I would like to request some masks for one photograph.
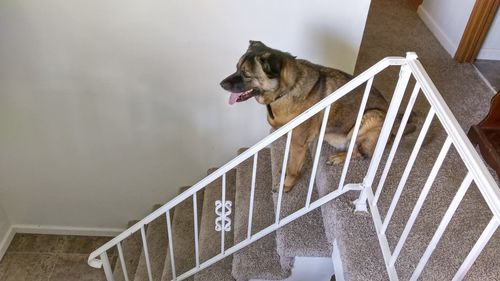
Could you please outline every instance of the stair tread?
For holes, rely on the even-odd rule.
[[[174,208],[174,214],[172,220],[172,237],[176,276],[178,276],[195,267],[194,221],[193,206],[193,201],[192,197],[189,197]],[[163,258],[163,270],[161,275],[161,280],[163,281],[172,279],[171,257],[169,250]],[[197,193],[198,226],[199,223],[203,201],[203,192],[201,191]],[[181,193],[185,191],[188,187],[181,188]],[[163,231],[166,232],[166,225]],[[192,280],[192,277],[185,280]],[[159,278],[154,280],[160,280]]]
[[[358,192],[350,192],[321,207],[326,227],[328,239],[337,239],[343,264],[346,280],[388,280],[387,275],[376,233],[371,216],[366,213],[354,213],[352,201],[358,197]],[[465,196],[421,275],[421,280],[450,280],[456,272],[491,217],[491,213],[483,200],[476,187],[472,185]],[[420,259],[465,175],[465,169],[460,158],[454,149],[451,149],[436,178],[396,263],[396,270],[401,281],[409,279]],[[439,138],[426,145],[421,149],[386,233],[392,251],[396,245],[442,145],[444,138]],[[493,276],[499,276],[500,268],[491,264],[500,259],[500,238],[498,231],[469,272],[466,279],[473,280],[487,280]],[[382,219],[384,219],[410,154],[410,147],[403,145],[399,149],[393,163],[378,204]],[[327,157],[334,153],[334,149],[324,143],[318,171],[317,183],[321,196],[336,189],[341,175],[342,166],[329,166],[325,164]],[[356,159],[351,162],[346,183],[358,183],[362,181],[369,164],[369,159]],[[375,190],[383,168],[379,168],[373,189]],[[385,163],[388,153],[386,149],[381,166]],[[453,248],[453,254],[448,250]]]
[[[200,263],[205,261],[219,254],[221,250],[220,236],[220,232],[215,231],[215,220],[217,216],[215,212],[215,204],[216,200],[221,200],[221,188],[222,180],[219,178],[207,186],[204,191],[204,196],[202,214],[200,225],[199,243],[200,251]],[[231,273],[232,265],[232,255],[218,262],[196,274],[194,279],[201,281],[227,281],[234,280]],[[232,170],[227,173],[226,180],[226,200],[230,201],[234,203],[236,179],[236,170]],[[225,233],[225,250],[233,245],[233,228],[231,225],[231,230]],[[234,220],[234,210],[229,216],[232,223]],[[217,169],[212,169],[207,173],[209,174]]]
[[[166,231],[166,224],[164,216],[160,216],[148,225],[146,231],[146,238],[148,245],[148,251],[152,275],[154,280],[161,278],[164,260],[167,250],[168,241]],[[136,272],[134,278],[131,280],[138,281],[149,281],[144,252],[142,249]],[[158,204],[153,207],[152,212],[161,206]],[[143,246],[141,237],[141,250]],[[137,232],[140,238],[140,232]]]
[[[331,257],[332,251],[332,245],[326,238],[321,211],[319,208],[277,230],[277,246],[278,252],[281,256],[292,257],[300,256],[309,257]],[[283,194],[281,208],[281,217],[286,216],[304,207],[308,191],[312,165],[311,157],[308,155],[303,167],[302,177],[291,191]],[[286,140],[286,135],[273,143],[271,147],[271,153],[273,185],[277,191],[279,186]],[[311,203],[318,198],[317,188],[314,185]],[[278,193],[274,192],[273,198],[275,209],[278,201]]]
[[[284,257],[280,258],[276,248],[276,236],[275,231],[274,231],[252,244],[235,253],[233,257],[233,276],[238,280],[260,279],[277,280],[286,278],[290,275],[293,259]],[[252,221],[252,233],[255,233],[274,223],[274,213],[272,197],[272,189],[270,149],[264,149],[259,152],[257,171],[258,176],[256,182],[254,206],[254,213]],[[235,243],[245,240],[247,237],[248,215],[253,162],[253,157],[241,163],[237,168],[234,229],[234,239]]]
[[[121,243],[126,267],[128,276],[130,277],[135,275],[139,261],[142,250],[142,245],[140,233],[137,232],[127,238]],[[117,259],[114,269],[113,274],[115,281],[125,281],[125,279],[120,259]],[[130,227],[139,221],[130,221],[126,227]]]

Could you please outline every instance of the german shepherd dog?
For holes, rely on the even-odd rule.
[[[229,99],[230,104],[245,101],[253,97],[260,103],[267,107],[267,120],[272,127],[277,128],[285,124],[327,96],[352,79],[352,76],[339,70],[315,64],[295,57],[288,53],[270,48],[259,41],[250,41],[248,49],[244,55],[238,60],[236,72],[224,79],[220,84],[223,88],[231,93]],[[346,157],[346,150],[350,141],[363,94],[362,86],[331,104],[325,136],[326,141],[340,151],[330,156],[327,163],[332,165],[343,163]],[[389,105],[380,92],[373,88],[362,118],[361,124],[354,148],[352,157],[371,157],[373,152]],[[292,189],[299,179],[309,144],[314,141],[319,133],[323,113],[319,113],[296,127],[293,131],[287,168],[284,185],[284,191],[288,193]]]

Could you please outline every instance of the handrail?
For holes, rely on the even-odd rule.
[[[403,57],[388,57],[383,59],[341,87],[332,94],[328,96],[274,132],[209,175],[204,178],[194,185],[129,228],[91,253],[88,259],[88,264],[95,268],[101,268],[102,262],[97,258],[103,253],[115,246],[119,242],[141,229],[142,226],[148,224],[168,211],[224,174],[252,156],[257,152],[264,148],[290,131],[331,104],[356,88],[381,71],[390,66],[396,66],[406,64],[407,59]]]

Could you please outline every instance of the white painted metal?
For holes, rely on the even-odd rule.
[[[222,200],[221,225],[222,228],[220,232],[221,234],[221,245],[220,243],[221,249],[221,254],[223,254],[225,249],[225,237],[226,227],[225,229],[226,221],[226,205],[225,207],[226,201],[225,202],[226,192],[226,174],[225,172],[222,176],[222,181],[221,194]]]
[[[108,252],[104,252],[100,255],[103,266],[103,267],[106,278],[109,281],[114,281],[114,277],[113,274],[109,260],[107,253]]]
[[[390,280],[399,280],[396,272],[395,267],[390,265],[391,249],[388,242],[387,238],[384,232],[382,232],[382,220],[378,208],[372,204],[374,201],[374,197],[372,189],[367,189],[367,195],[368,201],[370,205],[370,210],[373,220],[375,228],[381,249],[383,255],[386,268]]]
[[[418,95],[418,93],[420,90],[420,86],[416,83],[413,91],[409,100],[399,128],[392,146],[387,160],[385,165],[384,170],[375,193],[374,204],[376,204],[381,193],[387,176],[401,139],[410,116],[412,112],[413,107]]]
[[[386,230],[391,219],[397,204],[403,191],[412,168],[426,135],[431,123],[434,116],[434,112],[432,108],[429,111],[420,133],[418,137],[415,145],[410,155],[410,157],[401,178],[394,196],[383,224],[380,231],[384,234]],[[376,200],[374,203],[376,204]]]
[[[287,135],[287,138],[285,148],[283,163],[280,177],[280,181],[276,211],[275,216],[275,223],[278,223],[280,218],[281,207],[282,199],[284,184],[285,177],[289,155],[291,141],[292,135],[292,130],[290,130]]]
[[[120,264],[121,262],[122,271],[124,276],[124,280],[127,281],[129,281],[129,279],[126,265],[124,257],[122,248],[121,243],[118,243],[117,246],[119,256]]]
[[[475,182],[482,195],[495,217],[500,218],[500,190],[494,179],[487,169],[479,155],[471,143],[463,130],[430,78],[419,61],[415,59],[408,60],[408,64],[411,68],[414,76],[421,86],[424,94],[434,110],[446,132],[451,138],[455,148],[459,154],[466,167],[472,174]]]
[[[417,278],[425,266],[462,197],[471,180],[475,182],[493,213],[493,218],[457,273],[457,280],[463,277],[498,226],[500,218],[500,190],[482,162],[421,65],[414,53],[408,53],[406,58],[393,57],[384,59],[343,86],[336,91],[223,166],[92,253],[89,257],[88,264],[97,268],[103,266],[108,280],[113,280],[106,252],[114,246],[121,248],[120,242],[137,231],[141,231],[146,253],[147,245],[145,238],[144,226],[166,213],[168,238],[173,280],[183,280],[219,261],[270,233],[349,191],[361,191],[356,206],[357,210],[366,210],[366,202],[368,202],[390,280],[399,280],[394,264],[417,217],[428,192],[449,148],[454,145],[469,172],[447,211],[439,227],[416,268],[413,279]],[[354,141],[350,143],[346,162],[343,168],[341,181],[338,189],[312,202],[311,201],[312,188],[320,155],[330,105],[367,81],[366,88],[355,125],[353,139],[355,140],[374,76],[381,71],[391,65],[401,66],[400,76],[373,156],[363,183],[344,183],[353,149]],[[200,263],[197,242],[198,238],[195,234],[196,266],[176,277],[170,214],[170,210],[191,196],[193,197],[194,220],[197,221],[196,193],[221,176],[222,178],[222,196],[220,213],[221,221],[221,253],[205,261]],[[309,118],[314,116],[324,110],[324,117],[319,135],[319,139],[314,159],[306,203],[304,207],[285,217],[280,218],[284,182],[293,129]],[[399,241],[393,253],[389,245],[385,233],[410,172],[434,116],[437,116],[448,136],[427,180]],[[280,181],[275,223],[256,233],[252,234],[253,201],[255,197],[255,185],[257,174],[257,164],[258,152],[286,134],[287,137]],[[407,165],[398,186],[396,194],[383,223],[376,201],[383,191],[383,186],[416,98],[421,89],[431,106]],[[247,233],[248,238],[224,250],[224,234],[226,227],[231,225],[225,218],[231,213],[230,206],[226,206],[225,191],[226,173],[250,157],[254,158]],[[407,86],[412,74],[417,82],[397,133],[375,194],[371,188],[386,146]],[[199,232],[195,221],[195,232]],[[147,253],[147,267],[150,267]]]
[[[470,186],[472,181],[472,177],[469,172],[462,182],[462,183],[453,199],[437,229],[430,242],[426,250],[420,260],[417,266],[412,275],[410,280],[415,281],[418,279],[426,264],[432,254],[443,234],[453,215],[458,207],[464,196],[466,192]]]
[[[248,240],[251,236],[252,229],[253,213],[254,198],[255,190],[256,178],[258,159],[258,152],[256,152],[254,156],[253,162],[252,175],[251,189],[250,200],[249,205],[250,203],[249,210],[248,222],[247,233],[247,238]]]
[[[194,233],[195,253],[195,259],[196,267],[200,266],[199,265],[200,258],[199,257],[199,237],[198,226],[198,219],[197,200],[197,193],[194,193],[193,196],[193,211],[194,229]]]
[[[329,115],[331,106],[327,106],[323,114],[323,118],[322,123],[318,137],[314,160],[313,159],[313,164],[310,178],[309,182],[308,191],[306,199],[306,207],[310,207],[309,206],[311,202],[311,199],[313,188],[315,184],[315,180],[316,176],[318,163],[320,158],[321,150],[323,142]]]
[[[402,65],[398,81],[391,101],[381,130],[379,136],[367,173],[363,181],[363,185],[365,189],[372,189],[372,184],[374,179],[387,143],[392,130],[393,125],[396,119],[400,105],[406,89],[411,73],[411,69],[406,65]],[[356,201],[356,211],[362,211],[367,212],[367,207],[366,203],[367,197],[367,192],[363,190],[360,194],[359,198]]]
[[[500,225],[498,217],[493,216],[489,223],[477,241],[460,267],[452,280],[455,281],[462,280],[481,252],[495,232]]]
[[[167,233],[169,248],[171,267],[171,269],[173,280],[176,280],[176,273],[175,260],[173,242],[172,235],[172,231],[170,215],[170,211],[168,210],[165,215],[166,215]]]
[[[216,200],[215,203],[215,212],[218,217],[216,217],[215,222],[215,231],[220,232],[222,231],[227,232],[231,230],[231,220],[229,216],[231,213],[232,201],[228,200],[223,200],[225,201],[224,205],[222,200]]]
[[[365,109],[372,86],[373,82],[373,76],[368,81],[365,90],[360,106],[355,124],[353,132],[349,145],[348,150],[342,172],[341,178],[339,182],[338,189],[340,189],[344,186],[345,180],[350,162],[356,141],[359,130],[361,124],[362,118],[365,112]]]
[[[146,235],[144,226],[142,226],[140,231],[142,239],[144,256],[145,256],[146,265],[149,281],[153,281],[151,267],[149,253]]]

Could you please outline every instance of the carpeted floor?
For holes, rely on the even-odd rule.
[[[494,91],[500,91],[500,60],[475,60],[474,64],[478,70],[488,82],[490,84]]]
[[[0,263],[0,280],[5,281],[18,281],[23,280],[27,281],[42,280],[56,281],[81,280],[95,281],[106,280],[102,270],[94,269],[87,265],[86,261],[90,252],[110,239],[109,237],[63,236],[59,235],[16,234],[5,255]],[[110,255],[110,260],[114,262],[117,256],[114,250]]]
[[[488,110],[489,102],[494,93],[484,82],[478,74],[473,65],[468,63],[460,64],[455,62],[452,57],[448,54],[410,6],[403,0],[372,0],[363,38],[358,57],[355,73],[360,73],[384,57],[389,56],[403,56],[409,51],[416,52],[421,62],[463,128],[467,131],[469,127],[483,119]],[[394,86],[394,71],[383,72],[380,78],[375,80],[374,85],[384,93],[391,93]]]

